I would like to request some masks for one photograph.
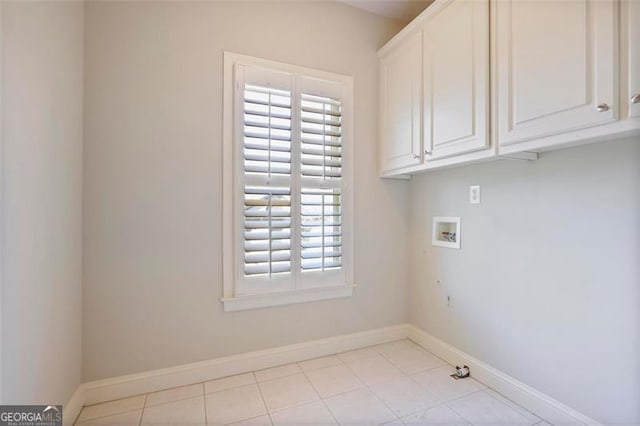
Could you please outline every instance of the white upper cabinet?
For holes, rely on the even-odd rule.
[[[640,0],[436,0],[428,8],[379,51],[381,67],[381,140],[380,151],[382,176],[392,176],[472,162],[493,157],[537,158],[537,152],[585,143],[611,140],[640,134]]]
[[[381,134],[380,155],[380,165],[383,175],[387,172],[420,164],[422,160],[421,127],[421,39],[418,33],[404,41],[387,55],[381,57],[380,68],[381,101],[380,108],[380,130]]]
[[[622,51],[628,53],[624,75],[628,76],[626,88],[623,85],[622,100],[624,105],[628,106],[628,117],[634,118],[640,118],[640,0],[626,0],[622,2],[622,27],[624,33],[622,39],[623,47]]]
[[[446,6],[426,22],[423,29],[423,131],[424,153],[427,161],[463,154],[488,148],[489,142],[489,4],[488,0],[469,1],[465,0],[446,1]]]
[[[496,34],[497,138],[501,147],[565,133],[613,122],[619,119],[617,43],[618,39],[617,4],[614,0],[578,0],[556,1],[521,0],[498,0],[494,2],[496,10]]]

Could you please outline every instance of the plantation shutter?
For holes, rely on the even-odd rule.
[[[238,295],[251,294],[340,284],[345,282],[343,267],[343,153],[343,86],[338,83],[251,66],[237,65],[236,70],[236,133],[239,137],[239,186],[242,191],[242,202],[235,205],[242,220],[239,254],[242,260],[238,270]]]
[[[343,151],[341,87],[334,83],[306,78],[301,78],[299,83],[300,91],[301,143],[300,172],[301,178],[300,201],[301,208],[300,253],[303,285],[316,285],[320,281],[334,280],[342,265],[342,160]]]
[[[289,286],[292,263],[291,245],[292,227],[292,87],[290,75],[252,67],[239,67],[242,120],[238,130],[242,133],[243,209],[243,259],[242,272],[246,282],[241,291],[248,293],[268,291]]]

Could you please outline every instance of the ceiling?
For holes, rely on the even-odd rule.
[[[362,9],[375,14],[407,22],[411,21],[427,7],[434,0],[337,0],[350,5]]]

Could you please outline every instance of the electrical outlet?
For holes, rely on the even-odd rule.
[[[471,204],[479,204],[481,203],[481,199],[480,186],[478,185],[474,185],[469,187],[469,200]]]

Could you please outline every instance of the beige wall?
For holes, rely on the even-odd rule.
[[[2,2],[2,9],[2,237],[2,378],[3,404],[61,404],[66,402],[80,383],[81,367],[81,240],[83,57],[83,4],[79,2]]]
[[[411,183],[412,276],[411,309],[413,323],[458,348],[595,419],[610,424],[640,424],[640,193],[640,137],[632,140],[616,141],[544,154],[537,162],[505,161],[471,166],[417,176]],[[461,251],[432,247],[430,241],[432,216],[462,216]],[[469,185],[481,184],[482,204],[470,205],[468,201]],[[447,307],[446,295],[451,297],[452,307]]]
[[[408,318],[407,236],[408,188],[406,182],[382,181],[377,176],[377,51],[401,26],[336,2],[197,2],[87,2],[86,11],[84,227],[83,380],[92,380],[164,367],[405,322]],[[352,298],[224,314],[221,304],[221,215],[222,57],[226,50],[355,76],[355,278],[358,288]]]

